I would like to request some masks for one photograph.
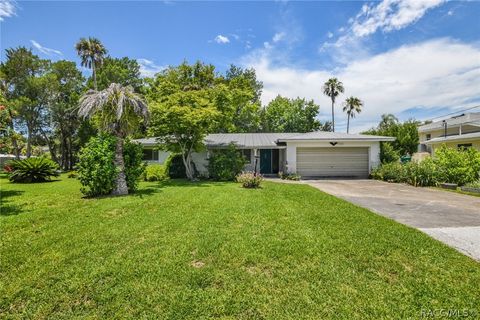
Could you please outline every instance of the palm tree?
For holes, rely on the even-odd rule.
[[[349,128],[350,118],[354,118],[356,113],[358,114],[362,111],[363,103],[360,99],[352,96],[348,98],[347,98],[344,103],[343,111],[347,113],[347,133],[349,133]]]
[[[344,91],[343,83],[336,78],[329,78],[324,84],[323,88],[323,92],[325,95],[330,97],[332,102],[332,131],[335,132],[334,110],[334,106],[336,97],[341,93],[345,92]]]
[[[99,39],[92,37],[87,38],[81,38],[78,42],[75,47],[77,52],[81,59],[81,65],[90,69],[92,69],[92,73],[94,84],[94,89],[98,90],[97,86],[96,75],[96,68],[100,67],[103,62],[104,57],[107,53],[106,49]]]
[[[116,186],[112,193],[114,195],[123,195],[128,194],[128,189],[126,181],[124,160],[123,155],[124,139],[136,129],[140,124],[140,120],[148,121],[149,115],[146,103],[143,98],[134,92],[132,86],[124,87],[119,84],[112,83],[109,87],[101,91],[90,90],[80,98],[78,113],[81,118],[90,118],[97,114],[101,130],[114,135],[117,137],[114,163],[118,169],[119,173],[116,179]]]

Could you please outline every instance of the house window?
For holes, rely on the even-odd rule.
[[[250,164],[251,160],[251,149],[242,149],[241,151],[243,156],[247,162],[248,161]]]
[[[431,139],[431,134],[426,134],[426,139],[427,141]]]
[[[458,144],[457,146],[459,150],[466,149],[472,147],[472,143],[468,143],[466,144]]]
[[[143,149],[143,160],[148,161],[158,161],[159,159],[159,154],[158,150],[150,149]]]

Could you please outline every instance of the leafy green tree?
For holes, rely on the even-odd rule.
[[[225,128],[230,115],[230,110],[228,89],[223,79],[215,74],[213,66],[198,62],[192,65],[185,62],[176,67],[170,67],[158,74],[150,84],[148,97],[152,115],[149,130],[150,135],[157,136],[160,147],[168,151],[181,154],[187,179],[195,180],[195,170],[191,158],[193,152],[201,151],[204,147],[203,141],[207,134],[218,131],[221,126]]]
[[[343,111],[347,113],[347,133],[349,133],[349,130],[350,118],[354,118],[356,113],[360,113],[362,111],[363,103],[360,99],[352,96],[345,100],[344,105]]]
[[[221,114],[212,102],[212,92],[208,89],[201,90],[179,91],[168,96],[160,101],[150,102],[152,116],[149,129],[151,135],[158,136],[158,141],[161,147],[168,151],[181,154],[186,173],[186,177],[190,180],[195,180],[195,171],[192,162],[192,153],[203,150],[204,146],[203,142],[206,135],[213,132],[218,125],[221,118]]]
[[[390,114],[383,114],[378,126],[363,133],[366,134],[396,137],[395,141],[389,142],[395,151],[401,156],[415,153],[417,150],[419,141],[418,128],[419,122],[413,119],[408,120],[402,123],[394,116]]]
[[[18,158],[20,151],[16,134],[16,128],[25,128],[27,139],[27,146],[26,151],[27,157],[30,157],[32,149],[32,141],[37,130],[43,111],[43,103],[48,96],[45,89],[48,85],[48,81],[35,79],[44,75],[47,62],[32,53],[32,51],[24,47],[6,49],[5,60],[0,66],[0,74],[4,97],[7,99],[10,132],[15,152]]]
[[[309,132],[319,130],[321,124],[316,118],[319,111],[319,106],[314,103],[313,100],[308,101],[300,98],[292,99],[285,98],[279,95],[265,107],[262,117],[263,130],[266,132]]]
[[[74,162],[74,155],[79,147],[75,140],[81,121],[74,109],[77,105],[81,94],[84,89],[84,78],[74,62],[61,60],[51,64],[50,74],[53,75],[52,83],[53,87],[52,90],[53,94],[49,106],[49,121],[48,126],[52,131],[52,135],[46,138],[50,144],[59,144],[60,154],[59,163],[64,170],[72,170]]]
[[[106,89],[112,83],[117,83],[123,86],[131,86],[135,92],[141,92],[143,81],[140,74],[140,66],[136,60],[127,57],[119,58],[106,57],[103,61],[101,68],[96,70],[96,74],[98,89],[101,90]],[[90,83],[94,81],[91,78],[86,85],[91,87]]]
[[[81,59],[81,65],[90,69],[92,69],[92,74],[94,86],[94,90],[98,90],[97,83],[97,69],[103,64],[104,57],[107,53],[106,49],[99,39],[92,37],[87,38],[81,38],[77,43],[75,47],[77,52]]]
[[[128,194],[128,189],[125,171],[124,148],[124,141],[127,136],[137,130],[142,121],[147,121],[149,116],[147,105],[141,96],[135,93],[131,87],[124,87],[113,82],[108,88],[98,92],[90,90],[84,95],[80,99],[78,114],[83,118],[91,118],[95,116],[96,122],[101,131],[112,134],[116,137],[116,144],[114,164],[118,171],[115,183],[115,187],[111,194],[115,195],[121,195]]]
[[[231,107],[231,117],[226,128],[220,128],[219,131],[230,132],[256,132],[260,130],[260,125],[261,105],[260,98],[263,86],[261,82],[256,79],[255,69],[245,69],[232,65],[227,71],[225,78],[227,84],[229,96],[229,104]]]
[[[335,132],[335,123],[334,110],[334,106],[336,98],[339,94],[344,92],[344,90],[343,83],[336,78],[330,78],[324,83],[323,88],[323,92],[326,96],[330,97],[332,104],[332,131]]]

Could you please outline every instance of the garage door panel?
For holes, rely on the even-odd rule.
[[[368,164],[369,160],[368,155],[368,148],[343,148],[339,147],[333,148],[313,148],[297,148],[297,172],[301,175],[306,177],[311,176],[326,176],[343,176],[364,177],[368,177]]]

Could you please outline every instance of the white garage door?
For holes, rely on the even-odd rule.
[[[297,148],[297,173],[304,177],[360,177],[364,178],[369,176],[369,163],[368,148],[352,147],[336,147],[332,148],[328,147],[306,148]]]

